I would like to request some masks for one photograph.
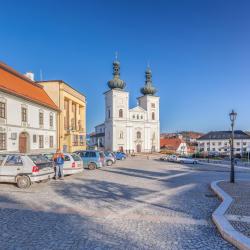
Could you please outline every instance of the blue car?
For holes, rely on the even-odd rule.
[[[127,156],[126,155],[125,153],[121,152],[116,152],[115,155],[116,159],[119,160],[125,160]]]
[[[105,166],[105,157],[103,153],[95,150],[83,150],[79,151],[73,152],[80,156],[83,162],[85,168],[87,168],[91,170]]]

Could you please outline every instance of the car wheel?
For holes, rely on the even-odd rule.
[[[29,187],[30,187],[31,183],[30,179],[28,178],[30,177],[23,175],[25,176],[18,176],[17,179],[17,184],[18,188],[25,189]]]
[[[122,157],[121,160],[125,160],[125,157]]]
[[[95,170],[96,168],[96,164],[92,163],[91,162],[88,166],[89,169],[91,170]]]
[[[110,160],[109,160],[106,162],[107,166],[111,166],[112,165],[112,161]]]

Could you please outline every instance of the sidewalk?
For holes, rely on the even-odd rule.
[[[233,184],[228,182],[222,182],[218,184],[221,188],[233,198],[233,201],[229,207],[225,214],[226,217],[234,228],[244,234],[245,236],[250,237],[250,181],[235,181],[237,182]]]
[[[250,180],[236,180],[236,183],[230,183],[226,181],[219,181],[211,183],[211,187],[216,194],[223,200],[221,204],[213,214],[213,220],[217,226],[218,229],[224,238],[234,245],[240,249],[250,249]]]

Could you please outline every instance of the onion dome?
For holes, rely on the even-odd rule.
[[[143,88],[141,88],[141,93],[144,95],[154,95],[157,91],[155,87],[153,87],[152,78],[152,73],[150,68],[148,67],[145,72],[145,78],[146,76],[145,84]]]
[[[113,63],[113,79],[109,81],[107,82],[109,83],[107,83],[110,89],[121,89],[121,90],[125,88],[126,84],[123,80],[120,79],[120,63],[117,59],[116,57],[116,59]]]

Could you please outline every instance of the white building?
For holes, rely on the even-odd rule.
[[[26,76],[24,76],[8,66],[0,62],[0,152],[21,152],[23,153],[28,152],[32,153],[37,152],[55,151],[57,146],[56,135],[57,135],[56,130],[57,125],[56,123],[56,119],[58,108],[45,92],[43,87],[33,81]]]
[[[125,82],[120,79],[120,63],[116,59],[113,63],[113,79],[108,82],[109,90],[104,93],[105,97],[105,120],[104,124],[105,132],[105,140],[104,144],[106,150],[131,152],[152,152],[160,150],[160,131],[159,108],[159,97],[155,96],[156,90],[152,85],[152,75],[149,67],[146,71],[146,78],[145,85],[141,90],[142,96],[138,97],[138,105],[133,108],[129,109],[129,93],[124,90],[125,86]],[[96,127],[96,134],[99,127],[103,129],[103,125]]]
[[[198,145],[198,151],[202,153],[209,153],[213,154],[214,153],[228,155],[230,154],[230,145],[231,131],[214,131],[207,134],[206,134],[197,139]],[[248,152],[250,147],[250,136],[246,133],[242,131],[238,130],[237,129],[234,133],[234,153],[243,155],[241,154]]]

